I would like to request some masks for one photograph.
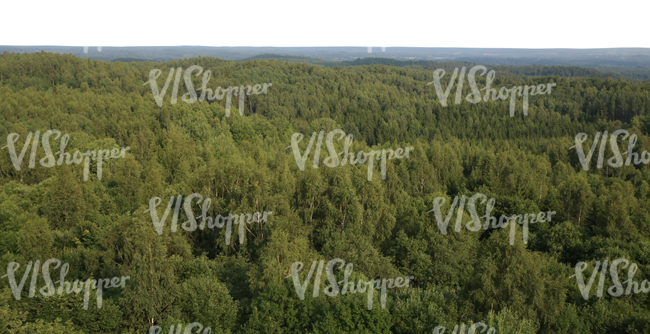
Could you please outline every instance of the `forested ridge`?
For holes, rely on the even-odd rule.
[[[44,168],[37,161],[45,156],[42,145],[37,148],[35,168],[28,167],[31,144],[18,172],[6,148],[0,149],[0,269],[15,261],[21,264],[15,275],[19,282],[28,261],[56,258],[71,265],[66,280],[130,276],[124,288],[104,290],[102,309],[95,307],[94,294],[86,311],[80,293],[28,297],[29,276],[18,301],[4,276],[0,290],[0,330],[7,333],[147,333],[153,321],[166,334],[171,325],[198,322],[218,333],[431,333],[438,324],[450,333],[455,324],[483,322],[503,333],[650,333],[649,294],[595,297],[585,300],[577,287],[574,266],[582,260],[591,265],[584,274],[588,281],[595,262],[623,257],[638,265],[635,282],[650,278],[650,171],[647,164],[583,169],[573,147],[576,134],[587,133],[589,147],[596,133],[624,129],[639,136],[634,152],[650,151],[650,83],[622,79],[562,76],[562,71],[579,73],[579,68],[556,67],[555,75],[497,66],[493,88],[555,83],[552,93],[529,97],[529,115],[524,117],[519,97],[514,118],[509,116],[509,101],[452,104],[457,89],[452,87],[448,107],[441,106],[431,81],[433,69],[380,65],[326,67],[272,60],[230,61],[205,57],[165,62],[104,62],[51,53],[17,54],[4,52],[0,58],[0,147],[12,132],[21,135],[15,145],[20,152],[29,132],[55,130],[69,135],[68,152],[130,147],[124,158],[104,161],[102,180],[97,180],[97,162],[90,161],[90,180],[83,181],[83,163]],[[353,151],[413,146],[410,157],[388,162],[386,179],[366,179],[367,165],[312,168],[312,155],[301,172],[290,149],[292,134],[303,133],[302,151],[314,132],[338,129],[354,135]],[[445,215],[454,197],[477,193],[496,199],[493,216],[556,210],[551,222],[531,224],[528,244],[523,244],[519,228],[514,246],[509,244],[509,229],[450,232],[442,236],[431,209],[435,197],[446,197]],[[152,197],[162,198],[159,214],[172,196],[195,194],[212,199],[211,215],[272,211],[267,223],[246,225],[245,243],[225,241],[225,229],[170,232],[168,222],[159,236],[147,211]],[[289,276],[293,262],[305,263],[300,275],[303,282],[313,261],[338,259],[354,264],[354,279],[414,277],[408,288],[389,290],[385,310],[376,297],[373,310],[367,310],[365,294],[312,298],[313,277],[301,301]],[[234,101],[230,117],[226,117],[224,100],[184,103],[180,97],[188,91],[181,79],[177,104],[170,104],[171,83],[162,108],[155,103],[148,80],[151,69],[161,69],[158,85],[161,89],[171,68],[195,66],[212,71],[209,88],[272,83],[267,94],[247,96],[243,117]],[[439,63],[448,72],[442,81],[445,88],[455,67],[472,67],[471,63]],[[195,89],[201,87],[201,76],[191,76]],[[58,151],[58,140],[52,140],[52,151]],[[621,281],[627,279],[627,270],[620,270]],[[46,284],[39,275],[37,290]],[[187,219],[181,209],[179,225]],[[464,84],[463,97],[472,91]],[[608,145],[604,158],[613,156]],[[463,224],[471,219],[465,210]],[[613,284],[607,275],[605,289]],[[56,281],[59,269],[51,270]]]
[[[239,61],[246,61],[258,59],[270,59],[290,62],[305,63],[329,67],[344,66],[383,65],[421,69],[434,70],[440,68],[451,68],[455,66],[460,67],[465,66],[469,68],[476,63],[465,61],[437,61],[415,60],[407,61],[388,58],[377,58],[373,57],[361,58],[351,61],[330,61],[313,58],[272,54],[263,54],[254,57],[246,58]],[[525,64],[522,66],[514,66],[492,65],[489,67],[501,73],[506,73],[516,76],[543,76],[556,75],[566,77],[587,77],[606,78],[610,77],[616,79],[622,78],[635,79],[648,79],[641,74],[648,70],[627,71],[626,75],[615,73],[600,71],[594,68],[581,67],[577,66],[554,66],[532,65]],[[115,59],[112,61],[146,61],[143,59]],[[475,60],[480,64],[482,59]],[[499,60],[489,59],[494,62]],[[504,60],[501,62],[508,62]]]

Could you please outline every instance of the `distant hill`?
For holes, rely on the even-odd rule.
[[[405,61],[387,58],[368,58],[358,59],[351,61],[343,61],[337,62],[305,57],[290,56],[273,54],[264,54],[240,60],[245,61],[260,59],[269,59],[294,63],[305,63],[329,67],[341,66],[345,67],[350,66],[358,66],[381,65],[403,67],[417,69],[434,70],[440,68],[453,71],[455,67],[467,67],[468,69],[480,63],[476,62],[456,61],[425,61],[421,60],[413,61]],[[488,67],[502,73],[507,73],[516,77],[541,76],[582,77],[612,78],[617,79],[626,77],[631,78],[631,76],[618,73],[606,72],[591,68],[587,68],[575,66],[554,66],[532,65],[524,66],[496,65]]]
[[[212,57],[229,60],[241,61],[257,59],[270,59],[295,63],[305,63],[322,66],[352,66],[377,64],[404,67],[430,69],[436,61],[455,61],[488,65],[533,66],[538,65],[545,66],[546,70],[555,66],[565,66],[595,69],[610,77],[624,77],[642,80],[650,80],[650,48],[574,49],[509,49],[465,48],[422,48],[388,47],[383,51],[379,48],[373,48],[370,54],[367,47],[209,47],[201,46],[115,47],[103,47],[101,52],[94,47],[89,47],[86,54],[83,47],[57,46],[0,46],[0,52],[31,53],[44,51],[65,54],[72,54],[81,58],[91,58],[95,60],[133,62],[148,61],[166,61],[204,57]],[[602,74],[575,69],[561,76],[589,76],[602,77]]]
[[[294,56],[275,54],[262,54],[238,60],[241,61],[246,61],[260,59],[269,59],[288,62],[293,63],[305,63],[317,65],[328,66],[335,66],[341,62],[333,61],[327,61],[320,59],[315,58],[298,56]]]
[[[153,61],[148,59],[132,58],[117,58],[112,60],[114,62],[120,61],[123,62],[138,62]]]

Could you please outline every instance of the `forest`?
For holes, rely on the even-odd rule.
[[[481,323],[501,334],[564,333],[650,333],[649,293],[624,293],[616,297],[606,291],[613,283],[609,268],[596,277],[587,300],[576,276],[578,266],[587,268],[578,279],[590,280],[594,265],[623,258],[639,267],[633,280],[639,284],[650,277],[650,170],[647,163],[596,167],[601,146],[605,161],[614,155],[610,145],[599,145],[585,170],[574,146],[577,134],[588,133],[584,151],[588,153],[595,134],[623,129],[638,136],[634,152],[650,151],[650,83],[619,76],[612,78],[586,68],[555,66],[485,66],[496,71],[493,87],[555,84],[551,94],[529,96],[528,115],[522,115],[522,98],[518,98],[514,118],[509,114],[509,101],[452,104],[455,84],[447,107],[442,106],[431,83],[433,70],[475,66],[466,62],[432,62],[413,67],[378,64],[351,66],[322,66],[269,59],[234,61],[205,57],[159,62],[105,62],[46,52],[23,54],[4,52],[0,57],[0,159],[0,268],[8,268],[0,282],[0,333],[147,333],[154,328],[209,328],[214,333],[424,333]],[[169,69],[195,65],[212,72],[209,88],[272,83],[267,94],[246,96],[242,117],[235,102],[228,118],[223,100],[171,104],[169,92],[158,107],[148,82],[150,70],[159,69],[165,74],[157,81],[160,88]],[[409,157],[386,163],[385,180],[377,170],[369,182],[367,164],[314,169],[311,155],[301,171],[291,149],[293,135],[301,132],[300,152],[304,152],[312,134],[337,130],[353,135],[350,152],[414,147]],[[526,244],[520,227],[511,245],[509,228],[452,231],[458,218],[452,216],[449,233],[442,234],[432,210],[438,198],[444,217],[456,198],[469,198],[478,193],[495,201],[491,216],[555,212],[552,218],[529,225]],[[44,166],[40,160],[50,156],[41,144],[27,145],[28,134],[44,134],[51,129],[69,136],[65,152],[123,151],[119,158]],[[53,258],[66,265],[65,282],[105,279],[102,307],[98,308],[100,289],[48,294],[45,275],[26,273]],[[407,277],[408,286],[385,289],[385,308],[376,289],[373,308],[369,309],[367,293],[323,295],[330,275],[355,282]],[[206,217],[242,214],[238,226],[171,231],[169,225]],[[353,270],[317,270],[308,278],[310,265],[335,259],[354,265]],[[296,280],[308,283],[301,299],[291,276],[297,262],[303,263]],[[19,170],[7,147],[15,139],[16,154],[25,154]],[[244,213],[271,213],[244,225]],[[162,233],[149,208],[156,197]],[[50,265],[51,282],[58,280],[63,268]],[[459,220],[464,224],[475,218],[459,208]],[[61,139],[49,138],[55,159]],[[201,87],[201,76],[191,76],[193,87]],[[212,205],[197,206],[195,193]],[[618,264],[619,277],[628,279],[628,271]],[[486,212],[486,204],[476,200],[477,212]],[[596,298],[600,279],[604,281],[604,293]],[[178,97],[188,91],[181,79]],[[343,150],[343,140],[334,142],[338,151]],[[477,77],[478,85],[485,86],[485,76]],[[20,300],[11,291],[22,288]],[[472,92],[466,83],[462,97]]]

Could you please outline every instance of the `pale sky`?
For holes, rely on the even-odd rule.
[[[5,0],[0,5],[3,14],[0,23],[0,45],[125,46],[168,46],[189,45],[212,46],[265,46],[288,47],[296,46],[425,47],[554,48],[650,47],[648,11],[650,4],[648,0],[588,1],[561,0],[531,1],[514,0],[374,1],[329,0],[320,2],[305,0],[249,1],[150,1],[120,0],[95,2],[70,0],[60,1],[27,1]]]

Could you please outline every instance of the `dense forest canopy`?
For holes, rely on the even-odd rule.
[[[577,134],[587,133],[586,152],[597,132],[624,130],[639,136],[634,151],[650,150],[650,83],[610,78],[576,67],[525,68],[484,65],[496,71],[495,87],[555,83],[552,93],[530,97],[527,117],[518,98],[515,117],[509,115],[509,102],[501,101],[441,105],[431,82],[434,68],[424,63],[421,68],[380,64],[331,67],[264,59],[237,62],[208,57],[161,62],[104,62],[51,53],[16,54],[6,52],[0,56],[0,143],[17,133],[16,152],[26,151],[18,171],[6,147],[0,150],[0,266],[21,264],[14,274],[18,283],[26,276],[21,299],[16,299],[6,276],[0,288],[0,328],[6,333],[143,333],[158,325],[165,334],[171,326],[199,323],[217,333],[432,333],[437,326],[448,328],[481,322],[501,333],[649,333],[648,293],[595,296],[596,282],[587,300],[576,283],[575,266],[585,261],[587,282],[597,261],[624,258],[638,266],[635,282],[650,278],[650,170],[647,164],[596,167],[599,147],[586,172],[574,147]],[[408,158],[390,160],[384,181],[377,170],[369,182],[366,165],[312,168],[312,155],[301,172],[290,149],[292,134],[304,134],[300,148],[303,152],[313,133],[338,129],[353,135],[352,152],[414,147]],[[445,198],[441,209],[445,216],[455,198],[479,193],[495,199],[492,216],[555,211],[554,219],[531,224],[527,243],[523,243],[520,228],[512,245],[509,228],[441,233],[432,210],[435,198]],[[170,69],[197,65],[212,72],[209,88],[271,83],[267,94],[247,96],[242,117],[235,102],[227,118],[224,100],[181,102],[187,88],[180,79],[177,104],[170,104],[171,86],[159,108],[147,83],[151,69],[162,70],[157,86],[162,87]],[[370,311],[365,293],[322,296],[328,280],[322,269],[321,297],[312,297],[314,277],[301,300],[290,277],[292,264],[301,261],[300,282],[304,282],[314,261],[338,259],[354,265],[350,281],[413,277],[408,287],[386,290],[386,308],[380,306],[378,289]],[[189,232],[179,227],[189,218],[181,204],[177,216],[172,205],[167,222],[177,218],[179,229],[172,233],[167,224],[159,236],[149,211],[152,198],[161,199],[158,215],[180,194],[184,200],[193,193],[211,199],[210,216],[271,211],[266,220],[246,224],[241,241],[238,226],[232,228],[232,241],[227,243],[226,228],[205,228]],[[33,275],[24,275],[28,262],[55,258],[70,265],[65,281],[130,277],[122,287],[103,289],[103,308],[96,307],[97,291],[91,291],[89,307],[84,309],[84,293],[64,293],[46,297],[38,292],[28,295]],[[83,162],[44,167],[38,161],[47,157],[43,147],[24,144],[29,135],[54,129],[68,136],[66,152],[131,148],[121,157],[104,161],[100,181],[97,161],[89,159],[87,182]],[[471,63],[449,62],[436,65],[446,70],[445,87],[455,67],[473,67]],[[52,152],[58,151],[60,139],[51,137]],[[463,224],[473,218],[467,210],[460,214]],[[201,77],[192,75],[193,87],[201,87]],[[604,146],[605,160],[614,155],[610,146]],[[191,203],[195,217],[201,215],[201,206]],[[37,290],[46,284],[41,274],[35,284]],[[486,205],[477,200],[477,212],[485,213]],[[50,270],[53,280],[58,280],[60,268]],[[344,280],[344,271],[336,269],[336,280]],[[614,284],[608,273],[604,290]],[[627,270],[619,269],[619,277],[627,279]],[[472,91],[465,83],[462,97]],[[29,168],[33,147],[36,160]]]

